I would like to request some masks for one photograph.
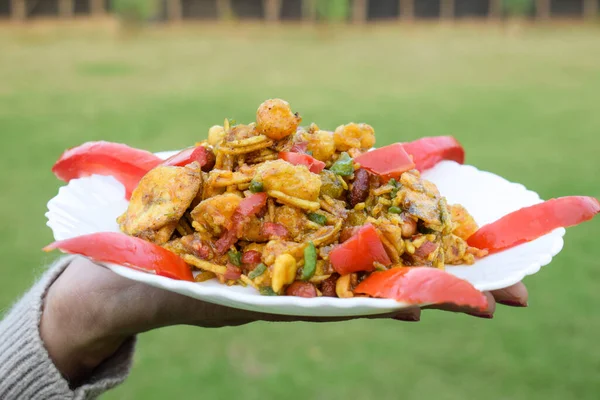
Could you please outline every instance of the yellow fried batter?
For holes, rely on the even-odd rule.
[[[128,235],[139,237],[157,244],[164,244],[169,240],[175,229],[179,220],[183,215],[200,189],[201,181],[201,169],[199,163],[194,163],[185,167],[161,166],[153,169],[144,176],[132,194],[128,209],[118,220],[121,230]]]
[[[453,230],[453,234],[465,240],[466,240],[474,233],[478,230],[478,226],[474,219],[462,205],[458,204],[451,205],[451,212],[452,220],[455,225],[455,229]]]
[[[307,150],[312,152],[313,157],[321,161],[325,162],[331,159],[335,153],[336,147],[333,135],[333,133],[327,131],[319,130],[313,133],[304,132],[301,136],[303,140],[307,142]]]
[[[296,132],[301,120],[300,116],[292,112],[289,103],[280,99],[270,99],[261,104],[257,111],[256,118],[256,130],[260,133],[265,135],[274,140],[280,140]]]
[[[372,147],[375,143],[375,137],[374,130],[370,125],[362,123],[359,124],[351,123],[346,125],[342,125],[337,128],[334,133],[334,138],[335,146],[338,151],[347,151],[353,148],[360,149],[364,151]]]
[[[232,193],[224,193],[226,194],[217,195],[204,200],[190,213],[194,221],[194,225],[199,224],[207,231],[217,236],[223,232],[223,228],[227,228],[230,224],[233,215],[242,198],[236,194]]]
[[[265,191],[275,190],[290,196],[310,201],[316,201],[320,192],[321,182],[319,175],[311,173],[306,166],[300,165],[294,165],[282,160],[277,160],[273,161],[269,161],[259,165],[256,171],[255,180],[262,182]]]

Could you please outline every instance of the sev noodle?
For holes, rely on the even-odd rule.
[[[282,203],[311,211],[316,211],[322,206],[318,202],[314,202],[290,196],[282,192],[275,190],[271,190],[267,192],[268,195],[277,199]]]

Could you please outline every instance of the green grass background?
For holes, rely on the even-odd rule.
[[[45,223],[46,203],[61,186],[49,169],[64,149],[89,140],[113,140],[155,151],[181,148],[205,137],[208,127],[228,117],[250,122],[258,105],[268,97],[284,97],[308,121],[331,129],[350,120],[374,125],[380,145],[427,135],[454,134],[466,147],[468,163],[524,184],[546,198],[571,194],[600,195],[600,30],[580,27],[524,28],[515,35],[501,27],[457,26],[370,27],[326,33],[298,27],[261,28],[254,26],[208,27],[155,30],[127,38],[109,28],[41,26],[26,28],[0,27],[0,255],[0,309],[6,310],[31,283],[53,256],[39,250],[53,238]],[[525,279],[530,291],[529,309],[499,308],[493,321],[433,311],[424,312],[422,322],[364,321],[316,325],[301,323],[277,324],[258,323],[243,327],[217,330],[177,327],[141,335],[132,374],[124,385],[104,397],[108,399],[158,399],[169,398],[246,399],[286,398],[295,399],[597,399],[600,394],[600,315],[600,224],[598,220],[569,230],[563,252],[538,275]]]

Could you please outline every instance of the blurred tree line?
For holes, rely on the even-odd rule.
[[[157,16],[163,2],[160,0],[113,0],[114,11],[124,23],[135,24],[140,24],[150,20]],[[314,0],[318,20],[328,22],[339,22],[347,20],[350,14],[350,0]],[[235,15],[229,17],[235,17]]]
[[[163,4],[163,0],[113,0],[112,4],[115,12],[124,23],[129,24],[141,24],[151,20],[157,16]],[[342,22],[349,19],[351,12],[351,0],[313,0],[315,9],[317,20],[323,22]],[[502,0],[502,6],[504,15],[508,17],[524,17],[530,15],[534,12],[535,6],[534,0]],[[231,15],[226,17],[235,19],[236,15]]]

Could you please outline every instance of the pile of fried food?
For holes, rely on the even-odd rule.
[[[461,145],[451,136],[428,137],[373,149],[376,137],[371,125],[351,123],[327,132],[314,124],[302,128],[300,116],[283,100],[270,99],[259,106],[255,122],[247,125],[225,120],[224,125],[211,127],[207,139],[164,160],[149,152],[113,142],[91,142],[66,150],[51,170],[64,182],[96,175],[112,176],[124,186],[129,209],[117,219],[122,232],[98,232],[55,242],[44,249],[86,256],[96,261],[117,264],[177,280],[200,282],[216,278],[224,284],[251,286],[264,295],[348,298],[362,296],[393,299],[412,305],[451,303],[484,311],[487,305],[486,297],[471,284],[444,271],[445,265],[472,264],[476,259],[541,237],[558,228],[573,226],[591,219],[600,212],[600,202],[591,196],[560,197],[514,211],[480,228],[462,205],[449,205],[433,183],[423,179],[419,173],[445,160],[463,163],[465,154]]]
[[[363,123],[351,123],[337,127],[333,132],[321,129],[315,123],[301,127],[301,117],[284,100],[272,99],[260,105],[254,123],[240,125],[226,119],[224,125],[209,128],[208,139],[195,145],[205,149],[202,162],[192,162],[184,166],[160,165],[148,172],[133,191],[128,209],[118,220],[123,233],[152,242],[177,254],[198,271],[194,280],[201,281],[216,278],[226,285],[250,285],[264,294],[352,297],[356,286],[374,271],[384,271],[393,266],[424,266],[443,269],[446,264],[472,264],[476,257],[486,256],[487,251],[468,246],[466,241],[479,227],[463,206],[448,204],[434,184],[422,178],[411,157],[400,147],[390,146],[371,151],[376,141],[373,127]]]

